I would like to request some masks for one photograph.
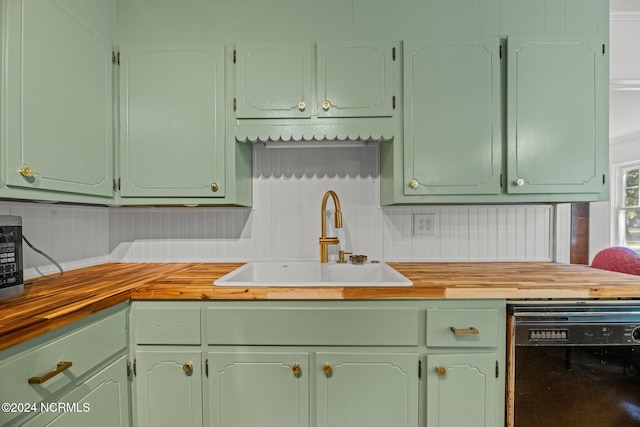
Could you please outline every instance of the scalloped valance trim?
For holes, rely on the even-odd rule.
[[[394,133],[392,124],[374,125],[369,124],[360,126],[356,125],[352,126],[312,125],[292,125],[294,126],[282,125],[246,126],[240,125],[236,126],[235,131],[235,137],[237,141],[244,142],[259,142],[266,143],[272,141],[294,141],[349,140],[353,141],[362,140],[372,140],[377,141],[393,139]]]

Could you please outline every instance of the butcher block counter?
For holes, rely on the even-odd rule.
[[[465,299],[469,298],[524,299],[640,298],[640,277],[594,269],[583,266],[547,263],[418,263],[388,263],[412,281],[414,286],[389,288],[379,287],[334,287],[320,288],[286,287],[241,288],[212,286],[213,281],[243,264],[241,263],[114,263],[95,266],[67,272],[60,279],[54,275],[26,281],[24,293],[0,301],[0,351],[7,348],[127,300],[325,300],[402,299]]]

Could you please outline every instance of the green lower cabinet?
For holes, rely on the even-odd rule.
[[[195,427],[202,426],[202,372],[201,354],[200,350],[168,350],[145,350],[136,352],[135,373],[137,380],[135,393],[136,401],[136,418],[138,427]]]
[[[130,425],[130,409],[128,393],[127,364],[126,355],[121,357],[57,401],[46,405],[46,409],[40,408],[41,414],[32,419],[23,426],[27,427],[38,427],[42,426],[53,427],[126,427]]]
[[[418,426],[418,355],[414,353],[401,354],[367,353],[353,353],[316,353],[317,427],[347,426],[352,427],[389,427]]]
[[[266,353],[244,352],[208,352],[209,423],[211,427],[271,426],[284,427],[309,427],[309,353]]]
[[[451,354],[429,355],[427,359],[426,379],[427,383],[427,427],[491,427],[502,425],[502,420],[496,419],[497,393],[498,381],[504,381],[504,378],[496,378],[496,365],[497,361],[495,353],[473,354]]]

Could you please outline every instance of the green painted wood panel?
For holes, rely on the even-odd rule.
[[[309,118],[311,113],[311,44],[304,42],[289,42],[287,43],[237,43],[236,48],[237,67],[236,82],[236,118]]]
[[[318,352],[315,367],[317,400],[316,417],[318,427],[348,426],[353,427],[414,427],[418,425],[418,355],[395,353],[382,354],[370,353],[332,353]],[[324,369],[326,365],[331,367],[332,373],[326,375]]]
[[[130,425],[129,385],[127,374],[127,360],[125,355],[121,357],[103,369],[53,404],[60,402],[79,409],[75,411],[59,411],[54,405],[51,412],[42,411],[39,415],[25,423],[23,427],[37,427],[41,426],[54,427],[126,427]]]
[[[5,47],[5,101],[4,122],[6,126],[3,135],[6,154],[3,158],[7,185],[19,188],[60,191],[109,197],[113,196],[113,144],[112,41],[74,8],[57,0],[33,1],[12,0],[7,2],[5,13],[6,30]],[[103,27],[114,27],[114,2],[103,0],[98,8],[103,12]],[[23,177],[17,170],[28,166],[34,170],[34,177]]]
[[[275,307],[229,306],[225,303],[225,307],[206,308],[206,339],[208,344],[217,345],[366,345],[413,346],[418,344],[418,309],[393,307],[380,308],[315,306],[302,308],[294,307],[285,308]]]
[[[135,416],[138,427],[198,427],[202,426],[203,418],[201,354],[199,350],[176,350],[169,348],[163,350],[139,350],[135,352],[136,375],[134,382],[136,402]],[[193,370],[191,374],[184,371],[183,365],[189,362],[193,363]]]
[[[201,44],[193,45],[171,44],[123,45],[120,52],[121,132],[120,166],[121,170],[121,196],[126,197],[194,197],[221,198],[226,196],[225,117],[225,65],[224,46],[220,44]],[[212,184],[217,184],[217,191],[212,188]]]
[[[466,348],[479,347],[498,347],[498,333],[500,322],[498,309],[444,308],[438,309],[427,309],[426,332],[427,347],[462,347]],[[454,334],[450,327],[461,329],[475,328],[478,332],[477,334]]]
[[[133,319],[132,338],[135,343],[148,345],[152,344],[189,345],[197,345],[201,343],[201,333],[200,329],[201,317],[201,311],[199,307],[179,306],[155,308],[137,308],[132,312]]]
[[[405,135],[404,161],[405,195],[470,194],[496,194],[500,192],[500,179],[502,152],[500,117],[500,76],[499,39],[491,39],[410,41],[404,42],[404,83],[405,109],[404,113]],[[415,180],[416,187],[409,185]]]
[[[509,193],[591,193],[603,191],[608,173],[608,131],[607,127],[608,95],[608,57],[603,39],[583,37],[510,37],[508,41],[508,144],[507,189]]]
[[[393,53],[394,46],[391,41],[385,42],[319,42],[317,46],[317,57],[318,117],[389,117],[393,115],[392,89],[393,83]]]
[[[496,395],[498,379],[495,375],[496,359],[495,354],[444,354],[444,355],[427,355],[426,379],[428,394],[426,411],[427,427],[459,427],[463,426],[486,427],[492,427],[502,425],[503,419],[496,420],[497,398],[504,398]],[[439,376],[437,372],[437,366],[446,369],[446,375]]]
[[[294,427],[309,427],[309,383],[311,374],[308,361],[309,357],[307,353],[222,352],[210,351],[208,355],[209,377],[208,381],[209,397],[209,426],[216,427],[262,426]],[[293,369],[297,365],[301,370],[299,375],[294,374]]]

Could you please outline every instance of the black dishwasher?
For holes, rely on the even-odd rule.
[[[590,303],[574,302],[534,304],[512,304],[508,306],[510,333],[509,357],[511,378],[508,387],[508,425],[518,427],[623,427],[640,426],[640,301]]]

